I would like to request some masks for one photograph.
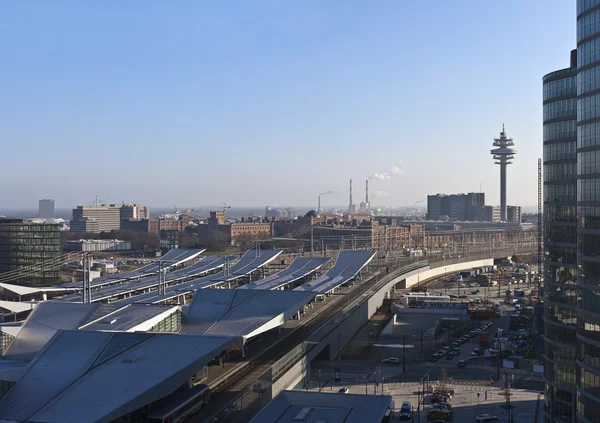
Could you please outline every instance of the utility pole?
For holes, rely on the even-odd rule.
[[[92,257],[88,256],[87,259],[88,268],[87,271],[87,277],[88,297],[88,303],[91,303],[92,298],[91,279],[91,267]]]
[[[501,329],[499,327],[497,332],[498,336],[498,342],[499,346],[497,356],[497,380],[499,380],[500,372],[500,360],[502,348],[502,343],[500,333],[501,333]]]
[[[83,281],[82,284],[83,282],[82,288],[83,286],[82,293],[82,301],[83,303],[87,303],[87,287],[86,270],[87,266],[86,265],[86,257],[85,252],[82,256]]]
[[[422,328],[421,331],[420,348],[421,352],[420,350],[421,359],[423,360],[423,343],[424,331]]]
[[[403,335],[403,376],[406,372],[406,335]]]

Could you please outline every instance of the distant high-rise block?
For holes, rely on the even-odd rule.
[[[439,220],[445,216],[449,219],[460,221],[469,221],[482,220],[480,217],[480,209],[485,203],[485,193],[469,193],[467,194],[452,194],[448,195],[442,194],[432,195],[428,195],[427,200],[427,218],[430,220]]]
[[[119,230],[121,226],[121,205],[110,204],[112,205],[86,206],[79,206],[73,210],[70,231],[79,233],[82,232],[103,232],[115,230]],[[89,226],[93,221],[97,222],[97,226],[93,225]]]
[[[55,207],[54,200],[52,199],[41,199],[43,200],[39,200],[39,217],[43,219],[53,219],[55,216]]]
[[[512,206],[508,205],[507,208],[507,222],[516,223],[520,223],[521,221],[521,207],[519,206]]]
[[[497,206],[486,205],[481,207],[482,213],[482,220],[488,222],[500,222],[501,220],[501,207]]]

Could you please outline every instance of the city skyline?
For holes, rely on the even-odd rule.
[[[432,193],[485,191],[489,204],[500,204],[498,168],[489,161],[490,144],[504,126],[520,152],[508,171],[508,203],[526,206],[536,203],[537,158],[541,156],[541,78],[549,69],[560,68],[575,39],[574,3],[558,1],[515,1],[487,5],[475,3],[440,4],[432,10],[426,5],[388,2],[368,6],[355,2],[340,5],[312,3],[303,6],[243,3],[234,10],[220,5],[181,5],[177,8],[151,1],[143,11],[133,5],[106,4],[13,4],[6,7],[11,20],[0,29],[0,47],[6,58],[0,85],[5,100],[0,107],[6,121],[1,134],[10,142],[5,153],[14,157],[0,172],[5,188],[0,207],[33,208],[40,198],[53,198],[59,208],[93,203],[96,194],[109,202],[134,201],[150,205],[230,203],[237,206],[258,207],[274,203],[296,206],[316,204],[318,194],[331,189],[340,193],[323,200],[327,204],[347,204],[347,180],[363,181],[371,175],[391,173],[396,165],[403,171],[390,179],[373,179],[371,189],[374,206],[411,206]],[[513,29],[505,31],[509,19]]]

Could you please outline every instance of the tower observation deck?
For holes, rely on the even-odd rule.
[[[516,150],[512,148],[514,143],[512,138],[507,138],[503,123],[503,128],[500,134],[500,138],[495,138],[493,144],[495,148],[490,151],[496,164],[500,165],[500,199],[501,221],[506,223],[507,217],[506,182],[506,168],[508,164],[512,164],[512,160],[516,154]]]

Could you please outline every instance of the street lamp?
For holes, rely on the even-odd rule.
[[[447,268],[445,266],[444,269],[444,279],[445,291],[445,295],[447,295],[447,271],[446,273]]]

